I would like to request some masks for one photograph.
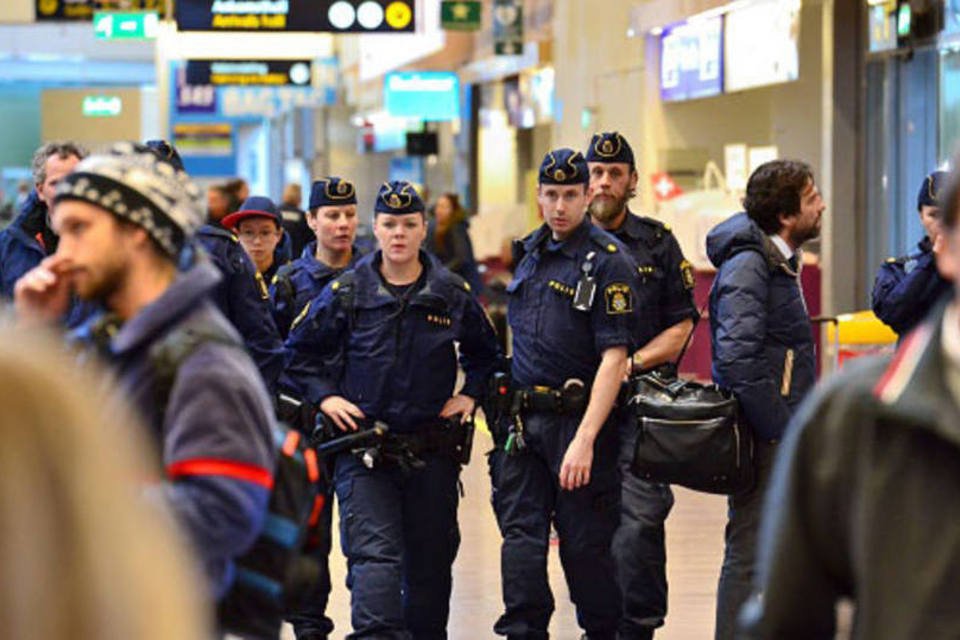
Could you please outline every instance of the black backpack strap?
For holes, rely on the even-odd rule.
[[[149,347],[148,358],[154,373],[154,396],[159,416],[159,424],[163,424],[168,403],[180,366],[202,345],[211,342],[243,350],[244,346],[240,341],[216,324],[206,321],[200,321],[182,325],[175,328]]]
[[[346,314],[348,321],[348,327],[352,329],[355,321],[356,295],[356,274],[351,270],[343,273],[331,285],[337,297],[338,302],[341,308]]]
[[[296,293],[291,277],[294,268],[292,263],[288,263],[279,268],[274,278],[275,296],[286,301],[292,305],[295,299]]]

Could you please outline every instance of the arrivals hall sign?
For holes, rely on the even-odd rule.
[[[175,15],[179,31],[325,32],[340,33],[402,33],[415,31],[415,0],[176,0]]]

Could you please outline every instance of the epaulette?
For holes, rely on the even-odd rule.
[[[472,289],[468,282],[458,274],[448,270],[444,270],[445,272],[441,272],[441,277],[445,283],[450,285],[457,289],[463,290],[469,293]]]
[[[672,233],[672,228],[667,224],[654,218],[646,216],[638,216],[640,222],[654,229],[655,231],[663,233]]]
[[[590,239],[604,250],[604,252],[611,254],[617,253],[620,249],[616,243],[612,241],[612,236],[606,232],[595,226],[591,226],[590,231]]]

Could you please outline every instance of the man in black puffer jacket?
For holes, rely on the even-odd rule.
[[[730,497],[725,553],[718,590],[716,639],[734,638],[737,613],[750,592],[758,527],[763,497],[777,445],[796,407],[815,383],[815,346],[799,277],[801,265],[800,246],[819,235],[821,217],[825,208],[809,166],[801,162],[776,160],[761,165],[749,178],[744,203],[745,212],[736,214],[713,229],[707,237],[707,253],[718,271],[709,299],[714,381],[733,392],[740,404],[742,418],[752,430],[755,439],[756,485],[750,491]]]

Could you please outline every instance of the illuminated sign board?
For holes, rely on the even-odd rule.
[[[228,86],[232,85],[247,86],[282,86],[286,85],[309,86],[312,76],[312,64],[310,60],[189,60],[186,65],[186,84],[193,85]]]
[[[414,32],[416,27],[415,0],[176,0],[175,16],[179,31],[262,31],[266,32],[289,31],[347,33],[385,33]]]
[[[760,0],[729,12],[725,15],[724,52],[724,91],[729,92],[797,80],[799,76],[799,55],[798,42],[799,36],[801,0]]]
[[[384,83],[384,101],[387,112],[394,117],[407,117],[430,121],[449,121],[459,117],[459,79],[455,72],[392,72],[385,75]]]
[[[122,100],[119,96],[95,95],[84,96],[82,102],[82,115],[85,117],[116,117],[120,115],[122,111]]]
[[[104,11],[151,11],[160,12],[165,9],[165,0],[35,0],[36,17],[37,21],[88,21],[93,19],[95,12]]]
[[[93,22],[95,37],[100,40],[140,40],[155,39],[159,25],[159,18],[156,12],[98,12],[94,14]]]
[[[677,101],[719,95],[722,91],[723,72],[722,18],[718,16],[714,18],[685,22],[665,28],[660,39],[660,81],[661,99],[665,101]]]

